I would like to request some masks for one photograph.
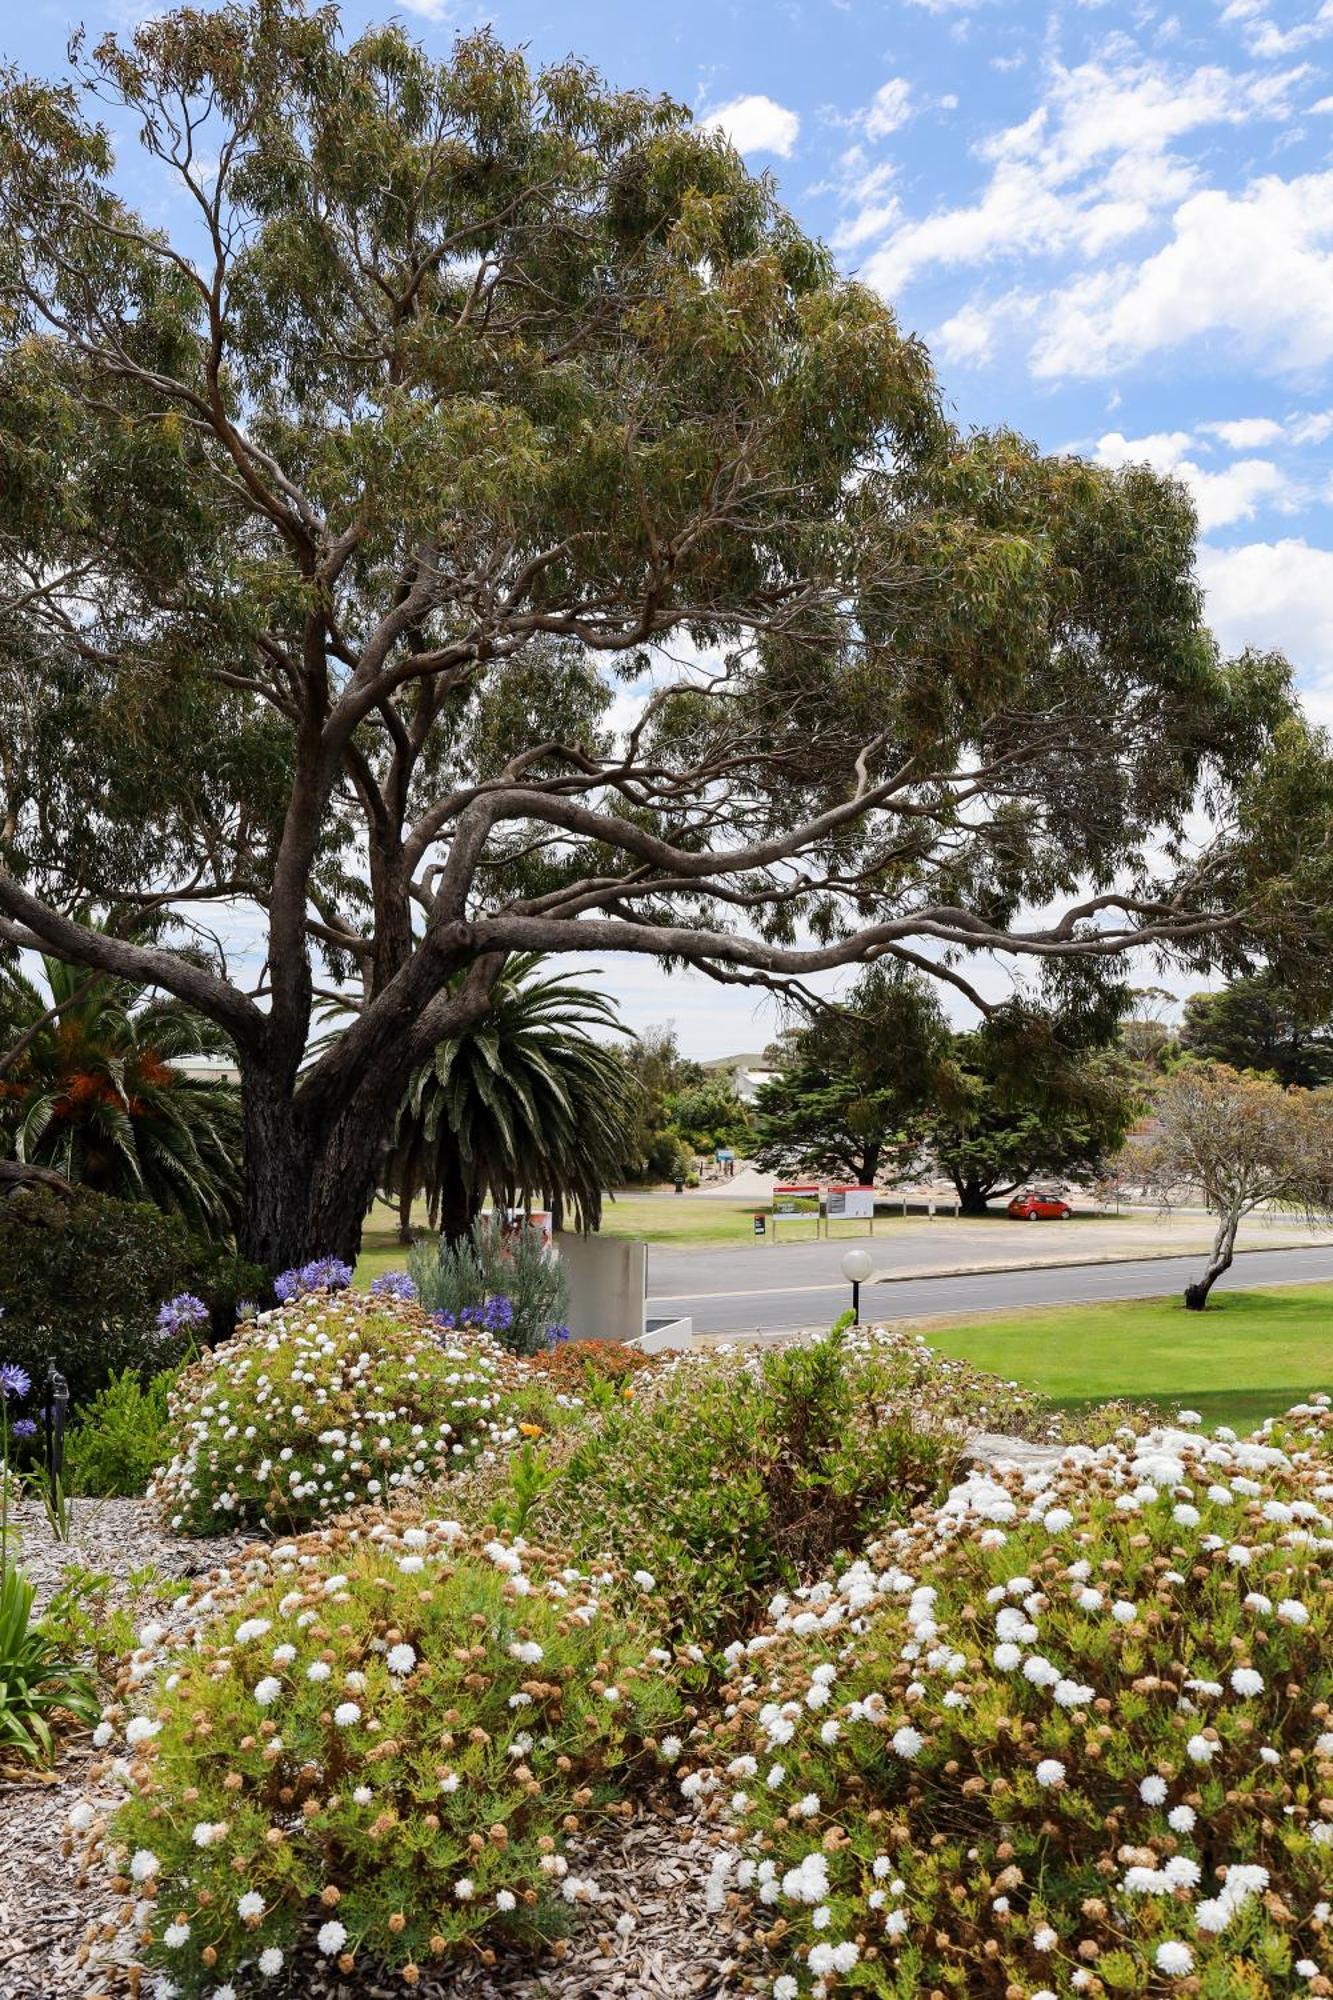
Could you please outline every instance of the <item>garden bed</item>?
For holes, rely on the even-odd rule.
[[[615,2000],[719,2000],[736,1992],[730,1923],[704,1905],[711,1849],[692,1821],[669,1808],[661,1814],[642,1807],[631,1822],[587,1847],[582,1858],[607,1891],[592,1920],[568,1940],[563,1956],[487,1969],[478,1962],[424,1975],[415,1990],[418,2000],[537,2000],[613,1996]],[[101,1869],[83,1870],[70,1852],[66,1826],[72,1805],[84,1799],[110,1810],[124,1794],[110,1774],[92,1783],[93,1752],[86,1735],[70,1739],[52,1772],[12,1778],[5,1786],[0,1880],[0,2000],[118,2000],[137,1991],[123,1938],[113,1937],[124,1902]],[[132,1603],[136,1616],[171,1622],[173,1599],[152,1586],[131,1589],[130,1578],[152,1564],[162,1580],[200,1577],[237,1554],[252,1538],[241,1536],[183,1539],[164,1534],[155,1511],[145,1500],[74,1501],[71,1540],[56,1543],[41,1508],[19,1505],[24,1564],[46,1603],[71,1565],[110,1575],[109,1603]],[[403,1992],[401,1979],[364,1972],[346,1979],[313,1950],[296,1959],[285,1982],[265,1993],[309,1996],[309,2000],[376,2000]],[[154,1977],[138,1975],[142,1994],[154,1993]]]

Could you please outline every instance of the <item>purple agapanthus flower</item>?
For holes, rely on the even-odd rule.
[[[197,1296],[185,1291],[162,1304],[158,1312],[156,1322],[160,1338],[171,1338],[190,1328],[206,1324],[210,1318],[210,1311],[205,1302]]]
[[[31,1378],[21,1365],[14,1363],[2,1363],[0,1367],[0,1396],[7,1400],[11,1399],[19,1399],[27,1395],[31,1387]]]
[[[486,1300],[482,1315],[481,1323],[487,1331],[497,1334],[508,1331],[513,1325],[514,1311],[511,1301],[504,1294],[493,1294]]]
[[[405,1302],[414,1302],[418,1296],[416,1284],[406,1271],[389,1271],[375,1278],[369,1288],[372,1295],[392,1298]]]
[[[35,1436],[37,1431],[37,1422],[30,1418],[23,1418],[15,1421],[11,1427],[13,1436],[19,1439],[26,1439]]]
[[[278,1301],[284,1304],[315,1290],[341,1290],[350,1286],[353,1274],[351,1266],[334,1257],[313,1260],[280,1273],[274,1281],[274,1291]]]
[[[447,1331],[457,1331],[458,1322],[454,1314],[446,1310],[435,1311],[431,1316],[435,1324]]]
[[[571,1332],[569,1326],[562,1324],[554,1324],[547,1327],[545,1336],[547,1344],[553,1348],[569,1341],[571,1337]]]

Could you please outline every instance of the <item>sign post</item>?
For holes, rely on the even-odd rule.
[[[829,1220],[867,1220],[870,1224],[870,1233],[873,1235],[875,1191],[873,1186],[860,1184],[833,1184],[827,1189],[826,1212]]]
[[[773,1235],[777,1240],[779,1219],[814,1218],[817,1236],[818,1238],[821,1207],[821,1195],[819,1185],[814,1183],[774,1185],[772,1203]]]

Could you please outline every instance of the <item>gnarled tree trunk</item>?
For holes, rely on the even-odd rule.
[[[1232,1264],[1237,1233],[1241,1216],[1239,1210],[1225,1212],[1220,1219],[1211,1256],[1202,1278],[1186,1287],[1184,1293],[1184,1303],[1187,1310],[1204,1311],[1212,1285]]]

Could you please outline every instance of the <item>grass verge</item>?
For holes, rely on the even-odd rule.
[[[1204,1314],[1187,1313],[1178,1297],[1033,1309],[1013,1317],[994,1316],[927,1328],[926,1338],[944,1352],[1043,1391],[1062,1407],[1073,1408],[1118,1397],[1160,1404],[1167,1413],[1185,1406],[1199,1411],[1210,1427],[1222,1423],[1244,1431],[1317,1391],[1333,1391],[1333,1286],[1319,1285],[1215,1293]]]

